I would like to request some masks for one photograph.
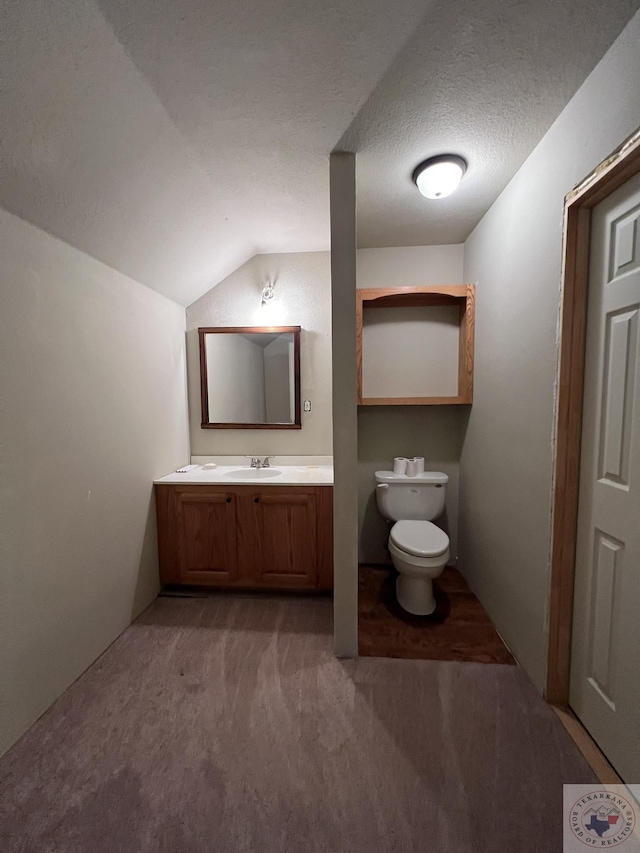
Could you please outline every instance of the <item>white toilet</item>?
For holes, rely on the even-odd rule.
[[[396,583],[396,598],[404,610],[414,615],[428,615],[434,612],[436,605],[433,589],[433,580],[441,574],[450,557],[449,538],[445,532],[431,522],[444,512],[446,487],[448,476],[439,472],[424,472],[415,476],[409,476],[388,471],[377,471],[376,475],[376,497],[379,510],[386,519],[395,523],[391,528],[388,544],[393,564],[399,573]]]

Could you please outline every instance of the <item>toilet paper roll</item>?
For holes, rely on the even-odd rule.
[[[403,457],[397,457],[394,459],[393,472],[399,474],[406,474],[407,470],[407,459]]]
[[[416,463],[416,474],[420,474],[424,472],[424,457],[416,457],[412,460]]]
[[[406,472],[407,476],[414,477],[418,473],[417,468],[416,459],[407,459],[407,465]]]

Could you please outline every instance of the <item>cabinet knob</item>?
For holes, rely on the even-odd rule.
[[[259,503],[259,498],[257,497],[254,498],[254,503]]]
[[[227,497],[226,500],[227,503],[231,503],[232,499],[231,497]]]

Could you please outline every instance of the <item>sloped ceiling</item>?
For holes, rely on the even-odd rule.
[[[363,247],[404,246],[463,242],[639,7],[638,0],[486,0],[437,0],[341,140],[341,147],[357,152],[358,244]],[[417,191],[411,179],[414,167],[427,157],[446,152],[459,154],[468,161],[468,169],[456,193],[442,200],[427,201]]]
[[[329,246],[328,155],[425,11],[420,0],[72,0],[0,0],[0,206],[187,306],[255,253],[325,249]]]
[[[127,0],[0,0],[0,204],[11,212],[187,306],[256,253],[326,250],[329,246],[328,155],[337,144],[358,152],[359,241],[363,247],[462,241],[638,7],[638,0],[578,0],[561,4],[555,0],[431,0]],[[446,148],[467,155],[471,167],[458,194],[428,210],[409,181],[416,161]]]

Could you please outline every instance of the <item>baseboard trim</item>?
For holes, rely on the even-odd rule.
[[[625,784],[616,772],[600,749],[570,708],[563,708],[552,705],[561,722],[592,769],[602,784]]]

